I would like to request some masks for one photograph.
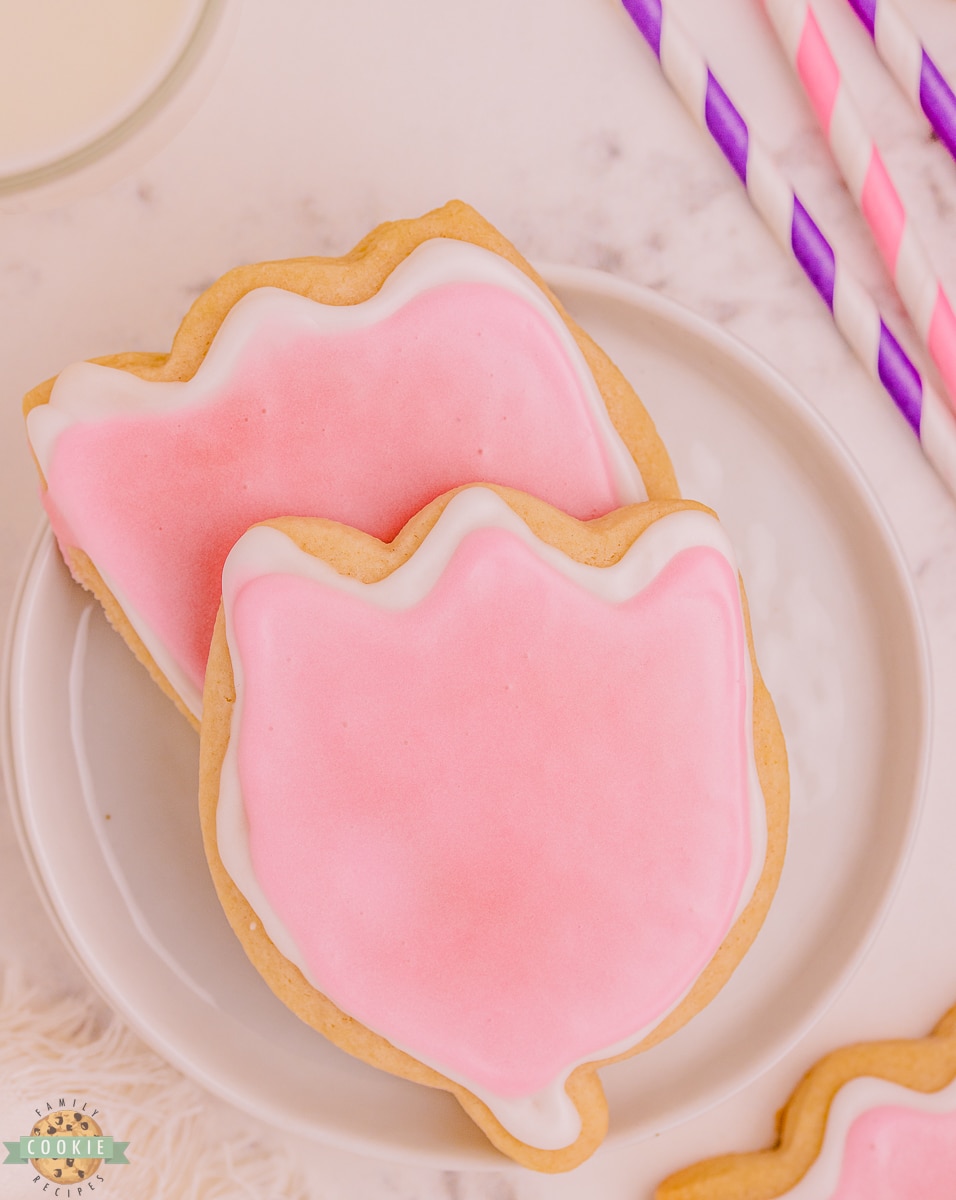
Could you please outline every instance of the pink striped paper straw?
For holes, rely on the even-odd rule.
[[[916,107],[924,113],[936,133],[956,159],[956,95],[894,0],[847,0],[872,39],[880,58]]]
[[[954,496],[956,492],[956,419],[935,390],[924,380],[887,325],[870,295],[837,257],[834,250],[766,150],[761,145],[672,12],[664,7],[663,0],[623,0],[624,7],[656,56],[663,75],[696,122],[709,133],[747,190],[749,199],[783,247],[792,253],[830,310],[836,325],[869,374],[879,381],[918,436],[925,454]]]
[[[910,317],[939,369],[948,392],[950,403],[956,405],[956,316],[874,144],[846,86],[808,0],[763,0],[769,19],[810,100],[844,180],[860,208]]]

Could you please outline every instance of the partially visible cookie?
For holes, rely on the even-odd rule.
[[[206,680],[201,738],[200,805],[206,853],[223,908],[252,962],[288,1007],[348,1052],[397,1075],[451,1091],[499,1150],[544,1172],[570,1169],[594,1151],[607,1129],[607,1109],[595,1067],[650,1047],[674,1032],[714,997],[749,947],[768,909],[782,866],[787,817],[787,761],[777,718],[754,661],[745,606],[729,542],[710,510],[682,501],[644,503],[584,524],[521,492],[475,486],[444,496],[419,513],[390,544],[331,521],[287,518],[252,528],[229,554]]]
[[[642,403],[610,360],[571,319],[541,279],[502,236],[467,205],[455,202],[421,218],[381,225],[342,258],[308,258],[238,267],[211,286],[191,307],[168,354],[127,353],[72,366],[27,394],[24,404],[30,441],[40,471],[44,504],[71,572],[101,600],[109,618],[158,682],[198,726],[204,668],[219,600],[221,567],[234,540],[255,521],[288,514],[328,516],[387,539],[436,495],[466,482],[489,481],[524,489],[585,520],[636,500],[679,495],[666,452]]]
[[[856,1044],[834,1051],[812,1067],[777,1117],[778,1133],[775,1145],[765,1150],[727,1155],[700,1162],[671,1176],[657,1188],[657,1200],[896,1200],[951,1200],[956,1194],[956,1011],[953,1007],[926,1038]]]

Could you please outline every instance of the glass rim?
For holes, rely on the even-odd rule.
[[[195,24],[185,44],[173,64],[154,89],[130,112],[105,131],[78,148],[37,166],[4,174],[0,169],[0,197],[23,192],[44,186],[91,165],[107,156],[131,139],[165,108],[183,87],[210,47],[224,12],[231,0],[205,0]]]

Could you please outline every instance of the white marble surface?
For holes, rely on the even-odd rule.
[[[26,389],[72,360],[124,349],[164,349],[186,306],[208,282],[236,262],[345,250],[379,220],[421,212],[457,195],[476,205],[532,258],[598,267],[665,293],[742,338],[777,366],[829,420],[851,449],[882,499],[911,568],[926,620],[934,668],[935,740],[926,807],[912,862],[888,920],[860,972],[827,1015],[776,1068],[720,1107],[649,1142],[604,1152],[569,1177],[538,1177],[512,1169],[474,1175],[384,1163],[321,1147],[306,1164],[316,1197],[578,1198],[646,1200],[661,1176],[706,1154],[764,1144],[772,1137],[773,1115],[805,1068],[824,1051],[851,1038],[923,1034],[956,998],[956,955],[953,951],[956,742],[956,509],[895,412],[843,345],[818,297],[761,226],[729,167],[692,124],[657,74],[655,61],[615,0],[491,0],[476,6],[431,0],[353,5],[247,0],[222,69],[195,115],[163,148],[98,193],[63,197],[56,207],[0,211],[0,302],[4,400],[0,412],[0,605],[4,614],[40,512],[33,468],[21,434],[18,399]],[[805,202],[904,332],[889,284],[755,0],[676,2],[719,77],[801,190]],[[830,0],[819,8],[943,277],[956,292],[956,167],[885,75],[846,5]],[[37,903],[5,809],[0,810],[0,962],[19,961],[50,991],[86,990]],[[910,0],[911,17],[949,76],[956,76],[956,22],[952,0]]]

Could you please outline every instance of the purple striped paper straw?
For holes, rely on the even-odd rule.
[[[830,309],[836,325],[867,371],[879,381],[920,439],[923,451],[956,497],[956,422],[950,409],[919,372],[881,316],[875,301],[835,254],[831,245],[758,140],[674,15],[661,0],[622,0],[625,9],[655,54],[663,74],[697,123],[707,130],[745,186],[751,202],[782,245],[792,253]]]
[[[956,95],[894,0],[847,0],[869,34],[881,59],[904,92],[925,115],[939,138],[956,159]]]

